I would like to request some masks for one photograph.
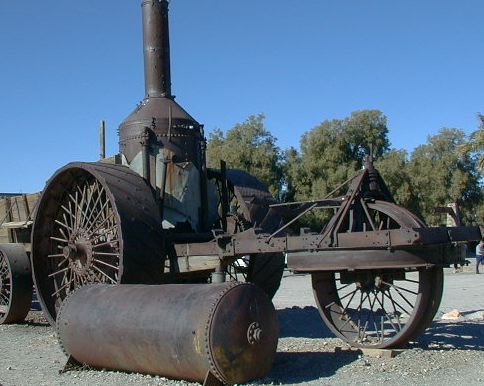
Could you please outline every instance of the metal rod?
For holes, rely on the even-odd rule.
[[[317,206],[317,203],[315,203],[302,212],[297,216],[280,228],[270,235],[266,241],[267,243],[276,235],[288,227],[305,214],[313,209]]]
[[[142,159],[143,167],[142,174],[144,179],[146,180],[150,180],[150,165],[149,144],[149,128],[145,127],[143,134],[141,143],[142,147]]]
[[[313,203],[313,204],[298,215],[290,221],[277,230],[269,236],[266,242],[268,242],[276,235],[280,233],[280,232],[288,227],[305,214],[313,209],[318,206],[318,204],[322,201],[326,199],[345,185],[351,181],[361,173],[357,171],[357,173],[338,186],[326,195],[323,199],[319,200],[315,200],[307,202],[308,203],[314,202]]]
[[[361,173],[357,172],[356,174],[349,178],[327,194],[322,199],[314,200],[303,201],[287,203],[273,204],[269,207],[287,206],[310,203],[320,203],[329,198],[329,197],[340,189],[351,181]],[[344,198],[335,198],[338,200],[342,200]]]
[[[222,229],[227,232],[227,217],[229,209],[228,195],[228,191],[226,171],[226,162],[222,160],[220,161],[221,181],[222,186],[221,203],[221,215]]]
[[[164,214],[165,198],[166,192],[165,194],[166,187],[167,171],[168,163],[173,162],[169,160],[164,160],[163,163],[164,166],[162,172],[161,178],[160,195],[160,217],[162,222],[162,226],[163,226]]]
[[[106,132],[105,121],[101,119],[99,127],[99,139],[100,151],[99,156],[100,154],[100,159],[104,159],[106,156],[106,141],[105,136],[106,138]]]

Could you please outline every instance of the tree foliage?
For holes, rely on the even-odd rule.
[[[287,200],[305,200],[323,198],[335,188],[353,176],[362,167],[364,156],[372,152],[376,155],[380,155],[387,151],[389,146],[386,118],[379,110],[354,111],[348,118],[323,121],[320,125],[305,133],[302,137],[300,145],[300,152],[293,148],[286,152],[284,169],[287,183]],[[313,222],[327,220],[331,213],[325,212],[317,212],[308,216],[305,226]]]
[[[412,188],[416,194],[418,207],[420,214],[429,224],[436,225],[442,222],[440,215],[434,213],[434,207],[439,206],[444,206],[449,203],[456,202],[461,207],[465,222],[475,222],[475,208],[482,203],[483,196],[479,181],[480,176],[477,169],[475,160],[467,155],[463,155],[458,152],[459,147],[465,143],[465,135],[463,131],[458,129],[442,129],[438,134],[429,137],[427,143],[416,148],[412,154],[408,167],[411,178]]]
[[[224,134],[221,130],[217,129],[210,134],[207,146],[207,167],[220,168],[220,160],[224,160],[229,168],[241,169],[255,176],[267,185],[272,194],[278,195],[281,185],[282,176],[281,155],[280,149],[276,145],[276,138],[265,128],[264,123],[265,116],[261,114],[249,116],[244,122],[238,123]]]
[[[225,134],[220,130],[216,130],[210,135],[207,152],[208,166],[218,168],[221,159],[225,160],[230,168],[239,168],[256,176],[270,187],[271,192],[277,194],[283,185],[285,201],[299,201],[323,198],[336,187],[353,176],[362,166],[365,155],[372,153],[377,159],[375,164],[398,204],[403,206],[420,216],[430,225],[445,224],[445,216],[435,213],[435,207],[457,202],[462,210],[464,224],[484,223],[483,155],[484,149],[484,116],[479,114],[480,128],[467,139],[463,131],[458,129],[443,129],[409,154],[405,150],[389,149],[387,120],[384,114],[377,110],[354,111],[349,117],[325,121],[302,136],[299,149],[291,147],[282,154],[276,144],[276,140],[264,126],[264,114],[254,115],[242,123],[237,124]],[[309,225],[313,222],[327,220],[331,213],[317,212],[298,225]]]
[[[407,151],[403,150],[392,149],[374,162],[376,167],[380,173],[393,196],[396,202],[406,208],[412,211],[416,211],[419,209],[418,205],[416,192],[413,190],[412,183],[412,179],[408,169],[408,155]]]
[[[462,155],[471,157],[474,156],[477,158],[480,171],[484,173],[484,115],[478,113],[478,118],[480,122],[479,128],[470,135],[468,141],[467,141],[459,147],[459,150]]]
[[[353,112],[350,117],[339,120],[328,120],[306,133],[302,136],[300,153],[293,149],[286,153],[286,175],[289,193],[288,197],[298,200],[321,198],[337,186],[355,174],[362,166],[364,156],[372,151],[375,155],[380,156],[388,150],[389,144],[386,118],[379,110],[365,110]]]

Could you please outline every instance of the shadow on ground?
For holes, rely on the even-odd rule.
[[[272,370],[270,376],[260,381],[263,383],[286,384],[302,383],[311,381],[322,378],[329,377],[335,374],[337,370],[346,365],[353,362],[358,359],[359,352],[344,352],[340,353],[324,352],[306,352],[284,353],[279,352],[276,356],[275,362]]]
[[[327,328],[322,319],[317,308],[312,306],[308,306],[303,308],[297,307],[288,308],[277,310],[277,314],[279,319],[280,329],[280,337],[309,338],[327,338],[334,337],[334,334]]]
[[[425,349],[452,350],[452,349],[484,351],[484,321],[455,321],[450,322],[444,321],[433,322],[431,327],[417,340],[416,345]]]

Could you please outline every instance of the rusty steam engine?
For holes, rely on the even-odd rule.
[[[277,324],[270,300],[279,286],[286,258],[289,270],[311,273],[314,294],[322,319],[337,336],[355,346],[386,348],[404,344],[428,327],[439,307],[443,286],[443,268],[455,264],[465,264],[461,246],[467,241],[480,239],[482,235],[479,227],[429,228],[412,213],[396,204],[370,158],[356,175],[332,192],[335,196],[304,202],[278,204],[259,180],[243,171],[227,169],[222,161],[218,170],[206,168],[204,128],[176,102],[171,90],[168,4],[167,0],[142,0],[145,83],[145,98],[119,126],[119,155],[93,163],[73,162],[58,170],[48,182],[38,202],[31,231],[31,252],[18,245],[0,244],[0,288],[4,305],[0,309],[0,322],[16,322],[28,312],[32,290],[30,268],[42,310],[51,324],[56,323],[63,348],[76,359],[94,366],[161,373],[174,377],[200,380],[207,369],[222,382],[238,383],[263,375],[270,367],[277,342]],[[334,214],[330,221],[316,229],[302,229],[298,235],[288,235],[285,230],[307,212],[333,207]],[[179,350],[174,353],[157,344],[161,338]],[[126,343],[113,343],[120,334],[126,337]],[[152,357],[160,358],[158,365],[150,363]],[[233,284],[238,280],[255,284]],[[128,353],[135,345],[139,350],[135,353]],[[227,324],[234,333],[228,337]],[[241,370],[236,374],[231,373],[233,367]],[[96,353],[94,345],[104,348]],[[179,325],[179,315],[186,321]]]

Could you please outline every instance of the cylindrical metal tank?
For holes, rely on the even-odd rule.
[[[57,319],[57,330],[60,343],[66,353],[81,363],[94,367],[154,374],[177,379],[203,381],[208,371],[226,384],[242,383],[265,376],[271,369],[277,347],[278,323],[274,307],[263,291],[253,284],[228,282],[220,284],[177,284],[149,286],[145,285],[95,285],[82,287],[67,298],[61,307]]]

